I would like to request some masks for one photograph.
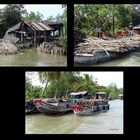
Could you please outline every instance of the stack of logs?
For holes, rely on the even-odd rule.
[[[107,100],[103,99],[91,99],[89,100],[81,100],[79,103],[81,106],[90,108],[92,105],[97,106],[104,105],[108,104]]]
[[[60,46],[60,45],[57,41],[54,41],[50,42],[44,42],[41,44],[40,45],[38,48],[39,51],[44,53],[57,54],[63,55],[66,54],[66,48]]]
[[[135,49],[140,47],[140,35],[135,35],[130,37],[128,36],[123,38],[117,39],[109,39],[107,40],[95,37],[91,37],[83,40],[85,40],[85,42],[78,44],[76,48],[75,49],[75,54],[93,54],[97,52],[98,51],[104,51],[109,55],[108,51],[109,52],[114,52],[118,53],[116,52],[122,53],[135,50]]]
[[[18,53],[18,50],[17,49],[10,41],[6,40],[0,40],[0,54],[8,55],[9,54],[14,54]]]

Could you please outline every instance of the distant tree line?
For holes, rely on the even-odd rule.
[[[82,75],[78,72],[38,72],[39,77],[41,82],[45,84],[45,87],[33,86],[31,80],[27,75],[26,77],[25,90],[26,100],[37,98],[51,98],[55,97],[66,98],[68,97],[70,92],[87,91],[88,91],[94,95],[92,96],[94,96],[96,92],[105,92],[109,93],[111,98],[114,99],[116,99],[117,98],[119,94],[123,94],[123,88],[118,88],[115,83],[110,83],[110,85],[106,87],[107,86],[100,85],[98,84],[98,80],[93,77],[92,75],[86,74]]]
[[[100,27],[102,31],[105,31],[112,32],[113,34],[120,29],[127,28],[129,25],[131,21],[133,25],[137,25],[140,24],[140,4],[92,4],[76,4],[74,7],[74,25],[76,28],[80,28],[82,31],[88,35],[94,35],[95,33],[95,29]]]

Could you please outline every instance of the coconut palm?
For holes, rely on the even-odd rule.
[[[43,96],[46,89],[46,87],[47,87],[49,82],[54,81],[55,82],[59,80],[61,76],[61,72],[39,72],[39,78],[42,83],[45,83],[45,86],[41,94],[41,96]],[[56,89],[57,91],[57,88]]]

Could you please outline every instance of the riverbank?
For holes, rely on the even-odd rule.
[[[33,114],[40,113],[37,109],[35,105],[34,105],[32,100],[28,101],[26,101],[25,104],[25,115]]]
[[[130,37],[130,36],[120,38],[116,39],[112,39],[106,40],[93,37],[91,38],[86,39],[86,42],[78,44],[76,48],[75,47],[75,51],[74,60],[75,64],[85,64],[83,65],[90,64],[96,64],[112,60],[113,59],[119,58],[128,54],[130,54],[130,52],[139,51],[140,49],[140,35],[136,35],[135,33],[135,35]]]

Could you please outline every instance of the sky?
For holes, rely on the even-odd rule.
[[[112,83],[112,82],[116,84],[118,88],[123,88],[123,72],[119,71],[121,72],[118,71],[114,72],[110,72],[104,71],[106,72],[82,72],[82,74],[85,74],[86,73],[93,76],[95,80],[97,77],[98,84],[100,85],[107,86]]]
[[[112,83],[112,82],[116,84],[118,88],[123,88],[123,72],[119,71],[114,72],[110,72],[104,71],[106,72],[81,72],[81,74],[88,74],[93,76],[95,80],[96,78],[97,80],[99,85],[107,86]],[[35,75],[30,77],[34,77],[32,81],[32,84],[36,86],[40,86],[44,87],[46,85],[42,85],[39,80],[39,78],[37,72],[33,72],[34,74]]]
[[[62,5],[60,4],[25,4],[24,6],[28,13],[30,13],[30,11],[32,11],[36,13],[38,11],[42,14],[44,18],[43,19],[43,20],[47,19],[47,17],[51,16],[56,17],[58,13],[59,14],[61,15],[62,14],[64,9],[62,9]],[[0,4],[0,8],[3,8],[7,5],[4,4]]]

